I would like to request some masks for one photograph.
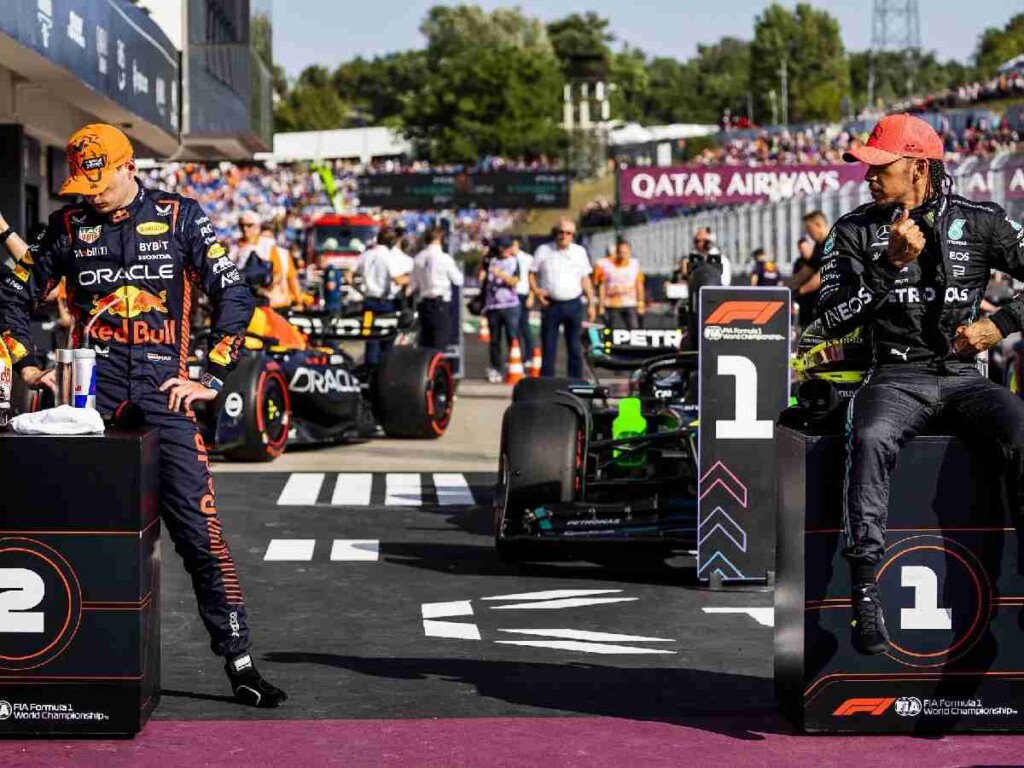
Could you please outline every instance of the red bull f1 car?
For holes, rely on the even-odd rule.
[[[550,545],[617,542],[647,543],[666,550],[696,550],[697,506],[697,353],[679,351],[686,333],[677,329],[623,331],[594,326],[583,332],[586,358],[593,375],[592,380],[530,379],[518,383],[502,423],[499,474],[494,511],[494,540],[499,553],[508,560],[526,559],[549,551]],[[606,370],[629,378],[604,384],[597,372]]]
[[[245,353],[216,400],[197,412],[207,444],[214,451],[235,460],[268,461],[281,454],[287,445],[315,444],[380,435],[408,438],[437,438],[445,433],[451,418],[456,384],[450,366],[441,352],[397,343],[374,369],[361,364],[342,347],[342,342],[396,339],[411,325],[412,317],[396,313],[382,314],[362,311],[338,314],[310,312],[281,315],[265,307],[259,307],[247,331]],[[206,359],[214,360],[225,351],[204,348],[205,336],[197,330],[191,373],[198,376]]]

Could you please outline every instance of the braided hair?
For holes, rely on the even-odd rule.
[[[953,185],[953,179],[948,173],[942,160],[933,160],[928,160],[929,172],[929,198],[935,198],[951,194]]]

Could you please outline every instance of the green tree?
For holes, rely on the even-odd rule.
[[[552,49],[543,25],[539,20],[524,15],[519,8],[499,8],[490,13],[475,5],[464,5],[450,6],[437,5],[430,8],[420,30],[427,40],[427,52],[432,63],[449,56],[459,56],[466,48],[502,48],[515,47],[535,55],[552,56]]]
[[[905,53],[893,51],[877,52],[863,51],[850,54],[849,61],[852,99],[857,110],[868,105],[868,84],[872,59],[874,59],[875,82],[873,91],[876,104],[890,103],[914,94],[936,93],[963,83],[969,78],[968,66],[954,60],[940,62],[934,52],[909,51]]]
[[[330,83],[330,76],[326,68],[319,65],[305,68],[300,75],[294,87],[289,90],[286,96],[277,103],[275,110],[275,130],[280,132],[310,130],[326,130],[344,127],[347,123],[350,111],[348,106]]]
[[[609,30],[610,21],[593,12],[583,14],[575,13],[547,24],[546,32],[565,77],[571,80],[607,81],[611,75],[613,55],[610,45],[616,39]]]
[[[1012,17],[1004,29],[990,28],[986,29],[981,36],[973,58],[981,76],[990,77],[997,72],[999,66],[1014,57],[1024,52],[1024,13],[1018,13]]]
[[[658,57],[649,62],[648,69],[649,82],[644,110],[647,119],[653,123],[706,122],[716,122],[717,116],[699,93],[699,71],[696,60],[682,62],[672,58]]]
[[[711,45],[698,45],[698,55],[696,61],[698,77],[697,82],[699,99],[704,106],[700,115],[703,122],[717,123],[726,108],[734,114],[745,114],[750,90],[749,81],[752,64],[751,43],[733,37],[725,37]]]
[[[407,99],[414,98],[426,79],[427,70],[424,50],[414,50],[391,54],[370,60],[359,57],[340,65],[331,76],[332,85],[341,97],[352,105],[355,112],[363,122],[378,123],[399,120]]]
[[[764,122],[771,109],[771,92],[781,99],[781,70],[785,62],[789,101],[789,120],[796,123],[814,120],[834,120],[840,118],[842,98],[849,92],[850,79],[849,66],[843,47],[838,21],[825,11],[818,10],[805,3],[798,3],[794,11],[777,4],[768,7],[755,21],[755,34],[750,51],[749,86],[760,122]]]
[[[543,56],[521,46],[489,44],[485,45],[466,45],[447,50],[431,67],[420,91],[415,98],[407,100],[402,116],[406,134],[422,156],[434,162],[472,162],[487,154],[534,157],[558,155],[564,147],[564,134],[558,124],[561,116],[562,78],[554,55]]]
[[[647,104],[649,94],[650,78],[646,56],[640,49],[628,46],[611,58],[610,78],[615,87],[611,95],[611,112],[614,117],[630,121],[648,121]]]

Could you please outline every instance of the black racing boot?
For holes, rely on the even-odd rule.
[[[851,639],[854,647],[860,654],[871,655],[884,653],[888,648],[889,638],[886,628],[878,589],[875,583],[855,584],[852,593],[852,605],[854,617],[851,623]]]
[[[287,700],[287,694],[264,679],[256,669],[249,653],[247,653],[226,662],[225,669],[232,687],[233,695],[238,702],[250,706],[264,708],[275,708]]]

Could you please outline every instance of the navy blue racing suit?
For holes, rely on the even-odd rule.
[[[1024,401],[979,373],[973,357],[961,358],[951,349],[958,326],[975,323],[992,268],[1024,280],[1024,227],[994,203],[976,203],[954,195],[942,195],[909,213],[925,235],[926,244],[919,257],[901,270],[886,259],[891,224],[898,213],[890,206],[866,204],[838,220],[823,246],[819,316],[827,334],[839,337],[862,325],[871,333],[874,365],[847,411],[847,458],[844,487],[845,556],[859,575],[879,562],[884,553],[890,480],[901,446],[939,417],[1003,466],[1011,505],[1018,514],[1024,503]],[[1003,336],[1024,329],[1024,297],[1017,296],[990,317]]]
[[[30,246],[29,253],[19,264],[8,258],[0,270],[0,331],[11,349],[16,368],[39,364],[30,329],[29,310],[64,277],[69,308],[75,320],[73,335],[77,347],[90,347],[97,352],[97,408],[106,417],[125,401],[140,405],[148,425],[159,429],[162,518],[192,580],[201,616],[216,654],[231,658],[249,650],[250,640],[239,577],[221,528],[206,450],[192,415],[168,410],[168,395],[158,388],[173,377],[187,378],[191,310],[196,285],[210,298],[214,306],[208,372],[221,382],[237,361],[246,329],[255,303],[197,201],[174,194],[142,189],[128,207],[104,216],[84,204],[66,206],[51,215],[45,232]]]

